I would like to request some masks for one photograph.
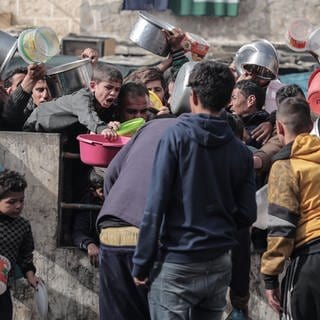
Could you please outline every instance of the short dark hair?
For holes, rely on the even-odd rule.
[[[25,190],[27,186],[27,183],[25,179],[20,173],[6,169],[4,171],[0,172],[0,200],[1,200],[6,197],[9,193],[16,192],[21,192]]]
[[[164,90],[166,88],[166,84],[163,73],[157,68],[155,67],[145,67],[137,69],[127,76],[124,81],[125,83],[130,82],[140,82],[144,84],[145,86],[148,82],[152,81],[156,81],[158,80],[161,82],[161,86],[162,86]]]
[[[235,84],[234,88],[238,88],[247,99],[250,95],[251,95],[255,96],[256,100],[256,109],[261,110],[265,103],[266,91],[260,86],[254,82],[249,80],[241,80]]]
[[[218,112],[224,108],[229,103],[231,95],[235,82],[234,77],[227,65],[219,62],[205,60],[195,64],[189,77],[189,82],[188,84],[197,95],[204,108],[214,112]]]
[[[290,97],[298,97],[296,96],[300,95],[305,98],[305,95],[302,89],[299,85],[295,84],[291,84],[282,87],[279,89],[278,90],[276,94],[276,102],[278,106],[283,100],[284,100]]]
[[[142,96],[149,95],[149,92],[144,84],[140,83],[133,82],[129,82],[122,85],[122,86],[120,90],[118,98],[119,100],[119,106],[122,107],[123,107],[125,98],[130,95],[134,96],[134,97],[138,96]]]
[[[122,73],[115,67],[109,64],[98,61],[93,69],[92,80],[97,82],[106,81],[108,80],[120,82],[122,83],[123,79]]]
[[[89,186],[94,189],[103,188],[103,186],[104,180],[102,176],[98,174],[94,168],[92,168],[89,173]]]
[[[310,108],[308,103],[306,100],[293,97],[292,98],[288,98],[282,101],[279,105],[277,111],[277,120],[282,121],[289,131],[294,134],[307,133],[311,130],[311,124],[312,124]]]
[[[12,84],[12,79],[15,74],[27,74],[27,67],[18,67],[9,72],[5,77],[4,82],[4,86],[5,88],[9,88]]]

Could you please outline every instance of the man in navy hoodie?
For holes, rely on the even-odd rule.
[[[227,122],[219,117],[219,113],[229,102],[234,83],[233,77],[227,65],[211,61],[204,61],[197,64],[190,74],[189,85],[193,91],[190,97],[191,114],[184,114],[180,116],[179,122],[166,130],[158,144],[154,161],[150,186],[140,230],[139,238],[133,260],[134,265],[132,273],[137,286],[150,284],[149,303],[151,319],[191,319],[212,320],[221,319],[226,302],[225,296],[231,277],[231,260],[230,251],[235,244],[235,233],[237,229],[250,226],[256,219],[255,187],[252,154],[243,143],[234,136]]]

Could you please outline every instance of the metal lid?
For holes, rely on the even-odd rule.
[[[142,13],[140,10],[139,15],[140,17],[146,20],[156,26],[162,29],[170,30],[174,29],[174,26],[166,22],[158,20],[155,16],[152,15],[147,13]]]

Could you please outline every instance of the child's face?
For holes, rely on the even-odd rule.
[[[96,100],[97,100],[102,108],[107,108],[111,107],[111,106],[117,98],[119,94],[122,83],[120,80],[116,81],[109,80],[107,81],[101,81],[99,82],[91,81],[90,84],[91,91],[94,92]]]
[[[13,192],[9,193],[6,197],[0,200],[0,214],[8,215],[9,216],[14,218],[19,216],[23,208],[24,204],[24,191],[20,192]]]

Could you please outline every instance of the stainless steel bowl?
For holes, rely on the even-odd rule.
[[[240,76],[246,69],[246,71],[254,73],[260,77],[269,80],[275,79],[278,75],[279,69],[279,60],[277,52],[273,45],[267,40],[263,39],[259,39],[243,46],[237,52],[234,60],[235,64],[235,68]]]
[[[130,40],[131,40],[139,46],[157,55],[162,56],[167,56],[170,49],[166,38],[164,33],[161,29],[171,30],[175,27],[165,22],[159,20],[155,17],[149,14],[139,12],[139,18],[137,22],[131,32],[129,36]]]
[[[55,67],[52,68],[47,71],[48,80],[47,81],[50,92],[53,97],[61,97],[59,96],[70,94],[76,91],[89,86],[91,80],[92,74],[92,65],[90,59],[81,59],[83,60],[78,60]]]
[[[191,93],[191,88],[187,86],[188,84],[190,74],[194,67],[198,62],[191,61],[184,64],[180,69],[175,80],[174,85],[173,92],[171,97],[170,106],[172,113],[176,115],[179,115],[186,112],[190,112],[191,110],[189,101],[189,97]]]
[[[6,32],[0,31],[0,44],[1,42],[0,51],[0,76],[15,53],[17,49],[17,39]]]

